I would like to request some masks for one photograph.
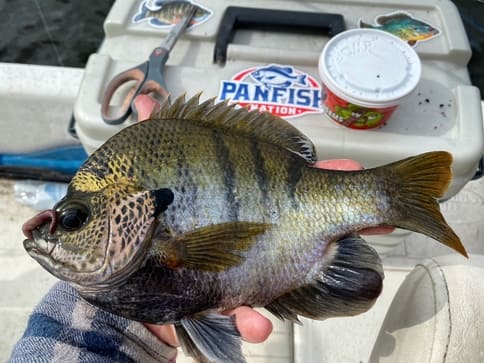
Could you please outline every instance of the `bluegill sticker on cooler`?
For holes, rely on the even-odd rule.
[[[440,34],[441,32],[438,28],[432,25],[426,20],[420,19],[405,11],[397,11],[377,16],[374,21],[374,24],[369,24],[363,21],[363,17],[359,19],[359,27],[376,29],[388,32],[402,39],[412,46],[416,46],[419,42],[428,40],[433,38]]]
[[[190,29],[207,21],[212,16],[213,11],[195,2],[186,0],[143,0],[140,2],[139,9],[133,17],[131,21],[135,24],[146,22],[150,25],[157,28],[168,28],[173,26],[185,16],[187,12],[187,8],[193,5],[197,6],[197,9],[188,27]]]
[[[267,111],[278,116],[288,118],[301,116],[310,113],[318,113],[322,112],[321,104],[322,100],[322,93],[320,84],[314,77],[289,65],[270,64],[243,70],[233,76],[231,80],[222,80],[218,100],[229,100],[234,103],[252,110]]]

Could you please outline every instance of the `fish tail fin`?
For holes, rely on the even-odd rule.
[[[452,162],[452,157],[450,153],[442,151],[436,151],[415,156],[381,167],[384,174],[389,175],[394,186],[394,194],[392,194],[392,215],[388,221],[391,225],[424,234],[459,252],[464,256],[468,257],[466,251],[459,238],[446,222],[440,211],[438,199],[443,196],[449,185],[452,178],[452,174],[450,166]]]

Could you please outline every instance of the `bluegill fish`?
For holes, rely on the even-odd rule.
[[[359,314],[369,309],[381,292],[383,272],[378,254],[355,232],[368,227],[386,225],[396,226],[425,234],[465,255],[465,249],[440,213],[437,198],[442,196],[451,179],[451,155],[446,152],[431,152],[376,168],[359,171],[322,170],[312,166],[316,160],[314,147],[310,140],[287,122],[268,113],[251,112],[208,100],[199,105],[198,96],[186,101],[181,97],[149,120],[127,127],[111,138],[90,156],[71,181],[67,194],[52,210],[44,211],[24,224],[25,247],[29,254],[54,275],[73,284],[84,298],[101,308],[134,320],[160,324],[174,323],[182,346],[200,362],[245,362],[240,346],[240,337],[232,319],[218,312],[243,305],[263,307],[282,319],[298,321],[298,316],[320,319]]]
[[[399,12],[377,17],[375,21],[377,25],[373,25],[366,23],[361,19],[359,21],[359,27],[364,28],[368,28],[379,29],[391,33],[408,42],[409,45],[414,46],[419,41],[427,40],[439,34],[439,30],[424,21],[414,18],[410,14],[403,12]]]

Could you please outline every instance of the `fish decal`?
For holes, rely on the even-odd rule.
[[[151,25],[158,28],[167,28],[172,26],[185,16],[192,5],[196,5],[197,9],[188,27],[188,28],[192,28],[205,22],[210,18],[213,12],[197,3],[186,0],[143,0],[140,4],[138,12],[133,17],[132,22],[136,24],[141,22],[146,21]]]
[[[293,85],[306,86],[307,84],[306,77],[308,76],[305,74],[301,74],[295,73],[294,68],[290,66],[282,66],[273,64],[265,67],[259,68],[251,74],[251,77],[264,86],[268,89],[275,87],[281,87],[285,88]]]
[[[375,20],[375,25],[373,25],[366,23],[360,17],[359,22],[359,28],[369,28],[382,30],[397,36],[412,46],[416,46],[417,42],[428,40],[440,34],[440,30],[425,21],[418,19],[406,12],[400,11],[378,16]]]
[[[41,265],[56,277],[70,282],[86,300],[103,309],[133,320],[161,324],[174,324],[182,347],[199,362],[244,363],[240,337],[233,318],[219,313],[242,305],[265,308],[279,318],[297,322],[300,316],[316,319],[354,315],[368,311],[380,294],[384,276],[379,255],[356,233],[365,228],[384,225],[398,227],[422,233],[466,256],[465,248],[440,213],[438,199],[442,197],[451,180],[451,155],[443,151],[429,152],[375,168],[356,171],[340,171],[315,168],[316,156],[313,143],[290,123],[267,112],[250,111],[210,99],[200,103],[198,95],[185,102],[183,95],[147,120],[127,127],[109,139],[86,160],[71,181],[66,195],[54,207],[35,216],[23,225],[25,250]]]

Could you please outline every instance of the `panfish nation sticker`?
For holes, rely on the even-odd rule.
[[[231,80],[222,80],[218,97],[219,101],[229,100],[234,103],[252,110],[267,111],[275,115],[286,118],[302,116],[307,114],[324,112],[321,107],[322,99],[322,92],[320,83],[314,78],[308,74],[288,65],[269,64],[265,66],[248,68],[234,75]]]

